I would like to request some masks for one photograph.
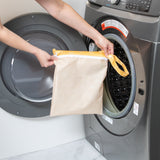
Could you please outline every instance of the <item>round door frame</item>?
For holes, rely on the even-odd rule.
[[[10,29],[17,34],[23,37],[23,35],[29,32],[34,31],[44,31],[52,33],[58,35],[56,36],[61,36],[61,38],[65,43],[69,50],[87,50],[85,45],[80,34],[78,32],[64,24],[58,21],[49,15],[44,13],[35,13],[31,14],[23,15],[12,20],[5,24],[6,27]],[[48,116],[50,113],[51,102],[50,101],[39,103],[30,102],[23,99],[18,96],[11,93],[6,87],[3,81],[1,75],[0,77],[0,107],[6,111],[10,113],[18,116],[32,118]],[[7,48],[8,46],[2,43],[0,43],[0,59],[2,63],[2,58],[3,54]]]

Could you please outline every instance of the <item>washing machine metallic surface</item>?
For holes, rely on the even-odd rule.
[[[50,113],[52,95],[53,81],[54,71],[55,65],[45,68],[41,67],[39,62],[35,56],[29,53],[23,51],[17,50],[2,43],[0,43],[0,106],[6,111],[17,116],[33,118],[40,117],[48,116]],[[13,19],[5,24],[5,26],[23,38],[30,43],[46,51],[51,55],[53,55],[52,50],[53,48],[61,50],[87,50],[83,40],[81,36],[78,32],[66,25],[58,21],[49,15],[44,13],[31,13],[29,14],[23,15]]]
[[[122,77],[116,73],[110,64],[108,66],[107,75],[104,81],[103,106],[103,115],[88,115],[84,116],[85,130],[87,140],[100,152],[109,160],[151,160],[160,159],[160,142],[158,138],[160,134],[160,118],[159,114],[160,110],[160,97],[159,99],[160,91],[160,75],[159,71],[160,65],[160,57],[159,53],[160,49],[160,39],[159,30],[160,18],[159,1],[144,0],[144,1],[135,0],[131,2],[130,0],[120,1],[89,0],[86,6],[86,10],[85,19],[94,27],[114,44],[114,54],[118,56],[125,64],[130,74],[126,77]],[[91,39],[85,37],[85,41],[89,51],[100,50]],[[131,4],[138,7],[134,9]],[[148,9],[144,9],[145,6]]]

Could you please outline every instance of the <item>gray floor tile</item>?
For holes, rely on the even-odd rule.
[[[66,144],[55,147],[40,151],[35,152],[22,155],[10,158],[4,159],[2,160],[107,160],[95,149],[84,139],[81,140],[75,141],[71,143]]]

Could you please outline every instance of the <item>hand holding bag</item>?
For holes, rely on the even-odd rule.
[[[103,82],[106,76],[108,59],[109,59],[111,63],[117,71],[119,73],[123,76],[127,76],[128,72],[124,64],[114,55],[110,55],[106,58],[103,51],[94,52],[80,51],[72,51],[54,50],[53,48],[53,52],[58,58],[58,60],[54,62],[56,66],[54,76],[53,87],[53,91],[50,116],[55,116],[60,115],[83,114],[103,114]],[[116,62],[123,66],[124,71],[120,70]]]

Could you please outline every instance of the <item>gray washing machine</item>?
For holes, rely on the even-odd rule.
[[[49,115],[50,112],[52,93],[54,69],[54,65],[50,67],[46,68],[42,68],[39,63],[35,56],[32,55],[32,54],[17,50],[6,45],[0,42],[0,106],[6,111],[10,113],[18,116],[27,117],[41,117]],[[35,14],[29,14],[18,17],[12,20],[5,24],[5,26],[22,37],[29,42],[34,45],[46,51],[52,55],[52,48],[63,50],[86,50],[86,47],[80,34],[76,31],[56,20],[52,17],[47,14],[41,13],[37,13]]]
[[[85,18],[91,24],[108,39],[114,43],[114,53],[124,62],[128,69],[130,74],[125,78],[118,75],[109,63],[108,68],[107,75],[104,81],[103,110],[103,115],[88,115],[84,116],[85,130],[87,140],[100,152],[109,160],[151,160],[160,159],[160,142],[159,138],[160,132],[160,97],[159,99],[160,91],[160,74],[159,70],[160,66],[160,54],[159,56],[160,48],[160,8],[159,10],[160,0],[90,0],[87,4]],[[98,50],[98,49],[92,40],[86,37],[85,39],[89,51]]]

